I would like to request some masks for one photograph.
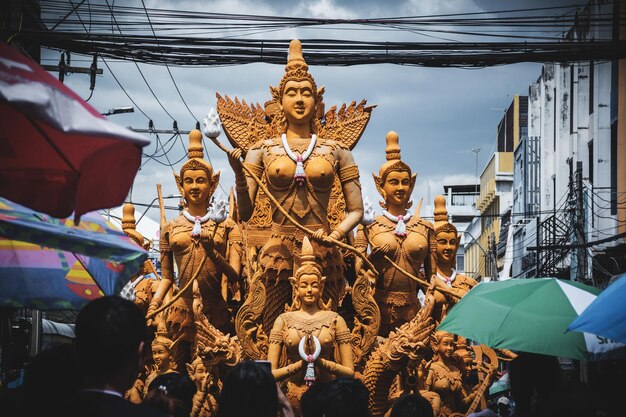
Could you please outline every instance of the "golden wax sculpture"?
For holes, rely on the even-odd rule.
[[[374,178],[377,189],[384,201],[380,202],[384,213],[376,218],[371,224],[360,227],[357,233],[357,246],[363,251],[370,249],[370,259],[379,272],[376,282],[375,298],[381,311],[381,324],[379,332],[381,336],[387,337],[389,332],[414,318],[420,307],[417,295],[418,288],[427,288],[400,270],[408,271],[412,276],[430,277],[432,272],[434,234],[432,223],[419,218],[419,207],[413,214],[409,210],[412,205],[410,198],[417,178],[408,165],[402,161],[398,135],[392,131],[386,135],[386,151],[387,161],[382,165],[378,176],[374,174]],[[399,268],[389,262],[390,258]],[[419,271],[423,265],[423,272]]]
[[[336,376],[353,376],[354,366],[350,332],[343,318],[337,313],[329,309],[330,302],[324,303],[321,297],[327,277],[323,276],[308,238],[305,236],[302,243],[301,265],[290,280],[293,290],[291,310],[281,314],[275,321],[270,336],[268,357],[272,366],[272,373],[278,382],[287,381],[287,395],[295,409],[299,408],[300,397],[308,385],[318,381],[327,382]]]
[[[444,195],[437,195],[434,201],[434,216],[435,240],[436,244],[435,255],[436,263],[437,267],[435,275],[432,280],[432,285],[435,287],[434,296],[435,305],[433,309],[433,317],[438,324],[442,321],[450,307],[453,305],[478,283],[475,280],[462,274],[457,273],[455,269],[456,261],[456,256],[459,246],[461,236],[454,225],[448,222],[448,218],[446,206],[446,201]]]
[[[147,314],[150,303],[159,285],[159,275],[154,265],[150,259],[146,259],[142,268],[130,281],[134,297],[135,304],[139,306],[145,314]],[[136,230],[135,211],[134,204],[127,203],[123,205],[122,228],[123,232],[146,250],[150,250],[151,242],[145,239],[143,235]],[[164,313],[160,313],[153,318],[155,326],[159,332],[165,333],[165,324]],[[167,301],[171,295],[171,289],[164,297]],[[154,275],[154,279],[149,279],[145,278],[150,274]]]
[[[390,131],[386,138],[387,160],[374,178],[382,198],[383,216],[366,218],[354,239],[353,231],[362,221],[364,212],[358,170],[351,153],[367,125],[373,107],[354,102],[324,113],[323,88],[318,88],[303,57],[300,41],[291,41],[287,67],[278,87],[271,87],[271,98],[264,107],[218,96],[217,106],[223,129],[234,149],[228,150],[216,140],[220,129],[205,119],[205,134],[226,153],[235,175],[235,193],[231,192],[226,216],[226,204],[210,201],[220,177],[204,159],[200,131],[190,133],[189,158],[175,177],[185,204],[182,214],[167,223],[161,197],[161,281],[135,301],[146,308],[150,326],[154,326],[162,346],[168,346],[167,365],[161,352],[154,358],[160,373],[167,367],[188,373],[197,385],[191,416],[214,416],[221,386],[230,369],[244,359],[269,359],[275,378],[299,413],[299,400],[309,385],[341,376],[360,377],[369,390],[369,407],[373,416],[383,416],[403,392],[420,392],[432,402],[438,416],[464,415],[477,408],[497,368],[498,358],[491,349],[476,346],[468,347],[464,340],[433,333],[435,328],[452,305],[476,283],[454,271],[459,235],[448,221],[444,197],[435,198],[435,225],[419,218],[419,207],[412,213],[410,197],[417,177],[401,158],[398,135]],[[127,397],[140,402],[149,375],[142,375]],[[338,309],[346,292],[350,292],[354,314]],[[418,288],[426,293],[423,307],[417,299]],[[344,275],[349,267],[355,281],[348,283]],[[477,371],[479,384],[468,383]]]
[[[168,335],[176,344],[176,360],[181,366],[191,361],[191,355],[196,344],[195,335],[199,323],[206,327],[205,320],[224,333],[232,332],[232,319],[227,303],[222,294],[222,273],[231,281],[238,281],[241,267],[242,241],[239,226],[231,219],[225,217],[225,207],[219,212],[219,208],[210,207],[210,200],[219,180],[219,173],[214,173],[210,164],[203,160],[202,135],[200,131],[195,130],[190,133],[189,160],[180,168],[180,175],[175,175],[178,187],[184,199],[185,206],[181,215],[161,226],[160,243],[162,279],[148,309],[148,317],[152,318],[160,310],[167,309],[166,327]],[[163,298],[174,284],[174,261],[177,267],[179,285],[170,301],[163,305]]]
[[[236,318],[236,331],[248,356],[259,360],[267,355],[267,334],[277,318],[291,302],[291,287],[288,279],[302,262],[300,256],[304,232],[291,221],[313,231],[310,237],[316,258],[326,279],[322,299],[335,311],[346,292],[343,257],[337,247],[329,243],[329,239],[340,240],[353,230],[361,220],[363,213],[359,172],[350,150],[359,139],[369,119],[371,107],[365,107],[365,102],[343,106],[337,113],[335,107],[324,115],[323,88],[318,88],[302,55],[302,48],[299,41],[292,41],[285,72],[278,87],[271,87],[272,98],[263,108],[218,96],[218,110],[227,136],[235,149],[229,153],[229,161],[235,173],[238,212],[241,220],[247,222],[246,231],[264,232],[263,245],[255,258],[256,272],[250,275],[250,288],[247,297]],[[261,179],[264,190],[260,195],[257,179]],[[274,199],[276,203],[267,204],[266,198]],[[239,159],[245,155],[244,163]]]

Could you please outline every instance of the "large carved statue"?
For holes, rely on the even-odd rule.
[[[329,310],[330,301],[324,304],[321,296],[326,279],[315,259],[313,249],[307,237],[303,238],[301,264],[290,281],[292,286],[293,300],[290,311],[281,314],[275,321],[270,336],[268,357],[272,366],[272,372],[277,381],[287,381],[287,396],[295,407],[299,408],[300,397],[306,389],[307,384],[316,381],[326,382],[337,376],[353,376],[354,366],[350,332],[343,318],[336,312]]]
[[[371,108],[364,108],[364,101],[357,106],[344,107],[336,114],[334,108],[324,116],[323,88],[318,88],[303,58],[300,41],[292,41],[287,67],[278,87],[271,87],[272,100],[266,104],[266,110],[218,97],[218,108],[227,137],[236,148],[229,152],[229,161],[235,173],[237,200],[240,218],[245,222],[252,221],[258,210],[265,210],[263,216],[272,227],[256,259],[258,270],[251,280],[249,294],[239,313],[237,331],[245,347],[253,332],[258,343],[290,301],[291,288],[288,279],[301,264],[300,251],[305,233],[288,219],[285,213],[312,232],[311,239],[316,259],[326,279],[322,298],[334,311],[345,293],[346,285],[343,275],[343,259],[337,247],[329,243],[328,237],[341,241],[360,221],[363,213],[358,169],[349,150],[360,137],[369,119]],[[285,209],[284,213],[259,196],[259,184],[254,177],[266,184],[266,191]],[[257,358],[264,356],[263,347],[254,352],[247,351],[248,355]],[[255,295],[264,292],[261,307]],[[245,153],[245,163],[239,160]],[[255,329],[248,328],[253,322]]]
[[[417,297],[419,285],[415,280],[402,272],[384,257],[388,257],[404,270],[415,276],[421,275],[420,270],[423,266],[425,277],[431,277],[431,247],[434,241],[433,225],[419,217],[419,209],[412,214],[409,210],[412,204],[410,197],[415,184],[416,174],[412,174],[410,167],[401,160],[398,134],[392,131],[386,135],[386,148],[387,162],[381,166],[378,176],[374,175],[376,186],[384,201],[380,203],[383,208],[383,215],[377,216],[371,224],[359,228],[357,235],[357,245],[364,253],[370,245],[370,259],[379,273],[376,282],[374,296],[381,311],[381,323],[379,334],[386,337],[391,331],[414,318],[421,307]]]
[[[438,412],[438,417],[447,417],[456,412],[464,412],[469,406],[478,393],[476,391],[466,392],[463,386],[461,371],[457,368],[454,353],[456,348],[454,335],[443,331],[435,331],[431,337],[431,346],[434,355],[432,361],[428,367],[424,390],[436,393],[440,401],[440,406]]]
[[[439,195],[435,197],[434,205],[435,235],[436,246],[435,255],[437,270],[431,284],[435,287],[434,293],[435,305],[433,311],[433,316],[436,322],[440,323],[443,319],[449,309],[453,305],[478,283],[475,280],[462,274],[457,273],[455,269],[457,252],[460,242],[460,236],[455,226],[448,221],[445,196]]]
[[[210,200],[219,180],[219,173],[214,173],[210,164],[203,160],[202,135],[198,130],[190,132],[189,159],[180,169],[180,176],[176,175],[176,181],[185,203],[182,214],[162,227],[160,241],[162,279],[149,307],[148,318],[152,317],[162,304],[164,296],[174,283],[174,261],[177,267],[179,287],[167,312],[166,324],[169,337],[176,343],[178,349],[176,360],[181,363],[190,361],[194,343],[195,329],[194,321],[206,319],[222,332],[227,333],[232,331],[232,320],[227,303],[222,294],[222,274],[226,275],[230,281],[238,281],[240,269],[241,234],[238,225],[230,219],[219,222],[210,210]],[[194,301],[194,286],[197,294]],[[200,311],[204,317],[197,317]]]

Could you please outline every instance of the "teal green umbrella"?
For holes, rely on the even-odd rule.
[[[596,297],[600,293],[598,289],[575,282],[549,278],[513,279],[505,281],[481,283],[474,288],[452,308],[438,329],[460,335],[493,348],[501,348],[583,360],[601,359],[610,355],[623,353],[625,345],[601,338],[588,333],[566,332],[569,325]]]

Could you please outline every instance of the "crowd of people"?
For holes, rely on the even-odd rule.
[[[56,347],[42,353],[33,360],[26,371],[22,396],[2,405],[3,415],[46,416],[64,416],[75,417],[88,415],[96,417],[133,416],[157,417],[161,416],[186,417],[192,413],[192,399],[196,392],[196,385],[189,376],[173,372],[159,375],[150,382],[144,401],[139,405],[125,399],[124,395],[134,383],[138,372],[149,353],[150,337],[145,318],[141,310],[131,302],[118,297],[104,297],[93,301],[83,308],[77,319],[75,344]],[[598,416],[598,400],[578,384],[565,385],[559,382],[559,365],[556,358],[522,353],[510,365],[511,395],[517,405],[512,413],[508,396],[497,400],[497,410],[485,410],[472,414],[473,417],[494,416],[502,417],[559,416]],[[295,417],[295,412],[265,362],[245,361],[237,365],[226,378],[222,387],[216,411],[217,417]],[[313,384],[302,396],[298,413],[305,417],[369,417],[367,389],[357,377],[340,377],[329,382]],[[393,404],[388,417],[435,417],[431,404],[418,394],[402,394]]]

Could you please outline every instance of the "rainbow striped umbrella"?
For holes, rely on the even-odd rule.
[[[28,307],[43,310],[78,309],[91,300],[106,295],[118,294],[125,283],[136,273],[147,257],[147,253],[113,225],[96,213],[85,214],[77,226],[71,219],[56,219],[0,198],[0,306],[17,307]]]

